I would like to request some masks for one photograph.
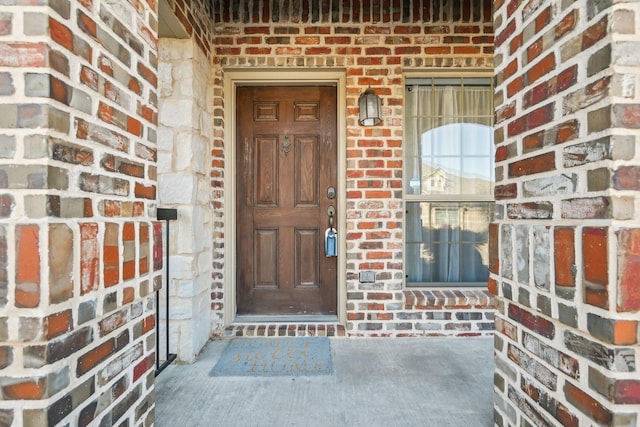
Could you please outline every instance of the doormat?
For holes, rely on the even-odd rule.
[[[332,371],[330,340],[326,337],[274,338],[232,338],[209,376],[307,376],[330,375]]]

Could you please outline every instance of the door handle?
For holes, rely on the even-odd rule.
[[[334,206],[332,205],[328,207],[327,211],[329,219],[329,229],[333,229],[334,227],[334,221],[336,210]]]

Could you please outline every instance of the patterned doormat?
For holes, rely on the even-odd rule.
[[[328,375],[332,374],[332,365],[330,345],[330,340],[326,337],[301,337],[297,338],[235,338],[231,340],[211,372],[209,376],[307,376]]]

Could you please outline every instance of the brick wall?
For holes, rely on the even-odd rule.
[[[157,33],[157,6],[155,1],[55,1],[43,2],[2,2],[0,13],[0,263],[0,425],[42,426],[47,425],[149,425],[153,424],[154,290],[162,286],[162,229],[154,220],[156,203]]]
[[[639,277],[637,245],[639,224],[637,185],[640,91],[640,5],[636,2],[568,2],[501,0],[495,2],[496,66],[497,219],[491,230],[492,242],[490,288],[499,296],[496,325],[495,425],[517,425],[637,425],[640,408],[640,383],[637,372],[638,343]]]
[[[223,93],[224,68],[256,68],[302,70],[306,68],[342,69],[346,72],[347,204],[345,209],[347,234],[347,282],[338,285],[347,289],[347,332],[351,335],[389,336],[393,335],[490,334],[493,322],[492,299],[486,292],[440,291],[408,291],[403,289],[403,244],[402,161],[404,73],[417,70],[491,70],[493,65],[493,35],[491,2],[478,0],[457,3],[446,1],[363,1],[281,2],[244,0],[214,3],[215,31],[213,42],[215,85],[215,143],[218,147],[224,140],[223,100],[230,95]],[[358,125],[358,96],[370,85],[383,100],[383,124],[366,128]],[[215,275],[213,287],[214,317],[222,318],[223,300],[223,275]],[[359,283],[358,276],[361,270],[375,271],[376,283]],[[214,187],[219,186],[219,168],[225,164],[214,155]],[[215,203],[223,204],[221,193],[213,196]],[[225,261],[214,259],[218,267]]]

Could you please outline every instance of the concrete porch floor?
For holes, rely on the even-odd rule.
[[[212,426],[234,427],[253,426],[352,427],[401,426],[458,427],[493,426],[493,338],[470,338],[431,337],[427,338],[330,338],[334,374],[325,376],[297,377],[210,377],[210,372],[230,340],[211,340],[193,365],[170,365],[156,379],[156,426]]]

